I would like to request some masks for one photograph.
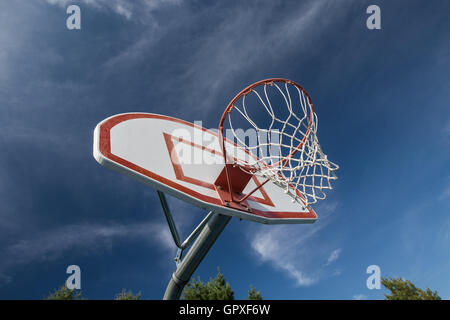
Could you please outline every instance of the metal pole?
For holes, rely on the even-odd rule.
[[[166,289],[163,299],[166,300],[175,300],[179,299],[184,288],[184,287],[189,281],[192,275],[198,266],[227,224],[232,217],[219,214],[214,214],[207,222],[183,260],[172,275],[171,279]]]
[[[175,243],[178,248],[181,248],[181,244],[179,235],[169,209],[164,193],[157,191],[163,210],[164,213],[171,233]]]

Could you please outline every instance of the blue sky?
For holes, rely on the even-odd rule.
[[[313,225],[268,226],[232,219],[195,274],[205,280],[215,275],[218,265],[239,298],[244,298],[251,283],[268,299],[382,299],[384,290],[368,290],[366,268],[373,264],[380,266],[382,275],[408,278],[421,287],[429,287],[450,299],[449,271],[450,265],[450,151],[450,80],[449,2],[443,1],[213,1],[145,0],[35,1],[1,1],[0,5],[0,256],[0,298],[39,299],[66,281],[66,267],[74,263],[81,267],[83,292],[89,299],[110,299],[123,288],[142,292],[145,299],[160,299],[175,267],[173,259],[176,252],[154,190],[99,166],[92,156],[92,133],[96,123],[113,114],[135,111],[159,113],[191,121],[202,120],[205,127],[215,128],[228,101],[247,84],[269,77],[286,77],[301,83],[311,95],[319,118],[319,140],[330,159],[340,165],[339,178],[328,198],[314,207],[320,219]],[[174,199],[168,199],[184,238],[206,213]],[[69,31],[65,25],[67,5],[79,4],[82,16],[81,31]],[[366,29],[366,8],[373,3],[381,6],[382,30]]]

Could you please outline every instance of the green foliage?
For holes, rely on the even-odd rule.
[[[219,269],[216,277],[205,284],[198,277],[198,280],[192,279],[192,281],[187,284],[182,297],[183,300],[234,300],[234,293],[229,284],[225,279]],[[74,289],[69,289],[64,285],[57,289],[56,289],[45,298],[47,300],[80,300],[85,299],[81,296],[81,292],[78,292]],[[130,290],[123,289],[120,293],[116,294],[114,298],[116,300],[141,300],[141,292],[135,294]],[[248,300],[263,300],[261,292],[256,290],[252,285],[248,292]]]
[[[131,290],[130,291],[126,291],[124,288],[120,293],[115,296],[115,300],[141,300],[141,292],[139,292],[135,295],[133,294]]]
[[[428,288],[425,291],[421,289],[416,287],[411,281],[398,278],[383,278],[381,282],[382,282],[383,286],[389,290],[391,294],[385,294],[385,298],[388,300],[441,300],[437,292],[438,291],[433,291]]]
[[[193,279],[190,283],[188,283],[183,293],[182,299],[185,300],[234,300],[234,293],[231,288],[228,282],[224,278],[219,269],[216,277],[205,284],[198,277],[198,280]]]
[[[251,284],[250,289],[248,292],[248,300],[263,300],[262,296],[261,295],[260,291],[256,291],[256,290]]]
[[[203,283],[198,277],[198,280],[194,279],[189,283],[187,284],[182,297],[183,300],[234,300],[234,293],[229,284],[225,279],[220,271],[218,267],[218,274],[214,279],[210,279],[208,283]],[[263,300],[261,293],[251,286],[248,292],[248,300]]]
[[[57,289],[56,289],[45,298],[45,300],[79,300],[83,299],[81,296],[81,292],[76,292],[75,289],[69,289],[64,285]]]

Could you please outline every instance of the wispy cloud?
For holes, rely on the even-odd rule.
[[[132,1],[124,0],[82,0],[79,2],[83,5],[94,7],[98,9],[109,10],[119,15],[124,17],[129,20],[136,14],[139,12],[149,13],[156,10],[161,7],[167,5],[175,4],[181,2],[178,0],[136,0]],[[45,0],[50,4],[54,5],[58,5],[62,7],[66,7],[74,3],[70,0]]]
[[[333,250],[328,258],[326,265],[330,265],[330,264],[338,259],[340,255],[341,251],[341,249],[337,249]]]
[[[77,250],[80,252],[94,252],[112,248],[114,243],[127,240],[130,241],[137,241],[148,244],[150,246],[155,246],[155,243],[169,249],[174,249],[174,245],[169,232],[166,226],[154,223],[139,223],[126,225],[114,224],[105,225],[95,224],[79,224],[67,226],[34,234],[24,238],[1,249],[0,254],[2,258],[0,262],[0,282],[6,282],[11,281],[11,277],[8,273],[15,267],[25,265],[32,263],[38,263],[56,260],[64,254],[73,250]]]
[[[331,220],[330,215],[335,211],[336,203],[324,205],[320,208],[321,216],[321,220],[312,225],[294,225],[272,226],[262,226],[258,228],[251,240],[251,247],[262,262],[268,262],[277,269],[286,272],[289,276],[295,280],[296,285],[301,286],[308,286],[314,284],[326,275],[326,267],[334,261],[338,259],[341,249],[335,249],[330,254],[329,248],[325,245],[318,243],[319,233]],[[328,276],[336,275],[336,273],[329,272]]]
[[[440,200],[444,200],[445,199],[450,198],[450,187],[449,187],[445,189],[444,189],[441,194],[439,198]]]
[[[181,81],[186,89],[187,97],[196,110],[204,110],[215,107],[214,99],[221,98],[222,90],[229,87],[239,78],[242,83],[242,87],[249,84],[245,78],[249,78],[253,81],[270,76],[278,76],[277,72],[283,72],[277,66],[278,57],[287,54],[295,47],[297,54],[301,54],[302,50],[310,50],[307,46],[298,46],[299,43],[305,43],[319,32],[314,26],[326,1],[314,1],[304,5],[297,6],[288,14],[280,14],[280,19],[273,20],[273,14],[278,11],[275,3],[264,3],[265,10],[243,10],[240,6],[229,15],[233,17],[231,21],[227,15],[218,17],[217,26],[209,33],[188,58],[189,65],[176,81]],[[267,66],[274,62],[275,69]],[[204,81],[191,81],[191,79],[204,79]],[[270,21],[270,27],[266,24]]]
[[[450,120],[447,120],[444,124],[440,131],[440,137],[437,137],[439,142],[445,145],[446,145],[450,144]]]
[[[367,296],[363,294],[357,294],[353,296],[353,300],[366,300],[367,298]]]
[[[448,121],[444,126],[442,132],[443,130],[444,135],[449,136],[450,136],[450,121]]]
[[[286,226],[278,226],[268,230],[261,229],[256,235],[252,241],[251,246],[256,252],[261,260],[265,262],[269,262],[277,268],[287,272],[296,282],[300,286],[305,286],[310,285],[317,280],[312,276],[306,275],[299,267],[297,261],[299,261],[293,251],[294,250],[302,249],[297,247],[301,241],[307,240],[313,236],[317,229],[309,232],[296,239],[296,235]],[[286,246],[289,242],[298,244],[295,246]]]
[[[95,74],[112,77],[137,68],[142,71],[142,66],[157,58],[160,66],[167,66],[160,70],[158,65],[149,66],[148,71],[159,75],[157,80],[151,82],[153,92],[164,95],[164,104],[172,108],[184,108],[189,105],[190,114],[200,113],[207,115],[209,110],[216,109],[218,100],[223,104],[224,94],[229,95],[228,89],[232,88],[231,94],[253,81],[272,76],[282,76],[288,71],[280,61],[281,56],[309,54],[310,46],[320,35],[332,21],[332,19],[321,20],[321,28],[316,28],[316,23],[329,10],[333,11],[333,16],[339,8],[328,1],[317,0],[291,6],[292,11],[282,7],[278,2],[263,2],[264,10],[250,10],[245,6],[234,6],[230,8],[224,3],[216,4],[196,13],[186,2],[176,7],[178,19],[172,21],[168,24],[161,20],[149,19],[148,28],[131,44],[106,59]],[[192,20],[200,21],[205,25],[201,32],[201,36],[194,36],[200,31],[193,27]],[[149,4],[151,8],[162,5],[157,2]],[[185,33],[194,34],[186,41]],[[166,56],[172,56],[171,62],[166,60]],[[171,1],[166,4],[177,4],[177,1]],[[95,1],[103,5],[105,1]],[[166,39],[173,39],[169,44]],[[214,17],[214,24],[210,23]]]

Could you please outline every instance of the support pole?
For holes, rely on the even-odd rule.
[[[198,266],[227,224],[232,217],[219,214],[214,214],[207,222],[183,260],[172,275],[171,279],[166,289],[163,299],[166,300],[178,300],[180,297],[185,285],[188,283],[192,275]]]
[[[175,243],[178,248],[181,248],[181,244],[179,235],[169,209],[164,193],[157,191],[161,204],[164,213],[171,233]]]

